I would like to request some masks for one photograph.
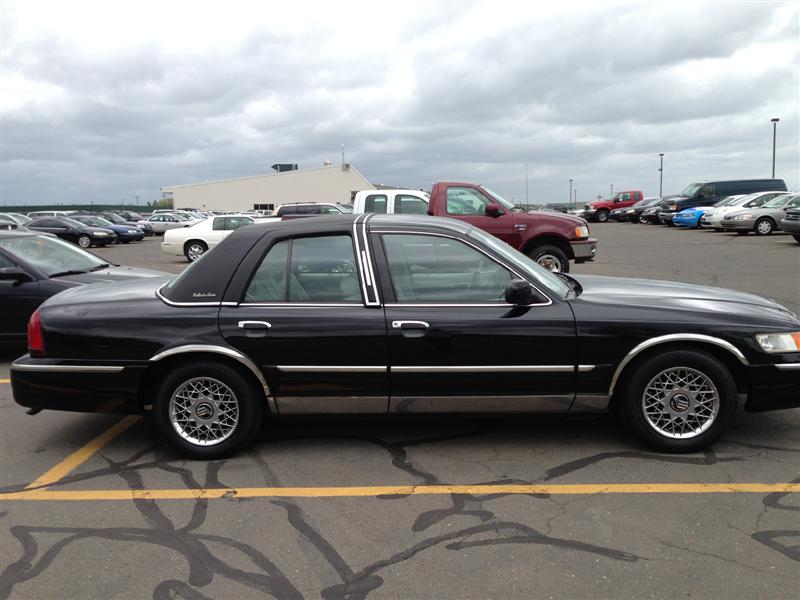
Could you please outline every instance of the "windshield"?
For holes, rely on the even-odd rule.
[[[734,203],[738,198],[737,196],[730,196],[732,197],[727,197],[721,200],[713,205],[715,207],[720,207],[729,205]]]
[[[181,221],[186,221],[193,220],[188,217],[182,214],[178,213],[172,213],[172,215],[176,218]]]
[[[107,267],[108,263],[76,246],[55,237],[48,236],[30,235],[32,236],[10,237],[0,239],[0,246],[41,271],[49,277],[55,274],[71,271],[85,272]]]
[[[469,232],[469,236],[478,240],[504,258],[515,268],[524,274],[532,277],[534,281],[565,299],[570,290],[570,286],[561,278],[539,265],[533,260],[501,240],[478,229],[473,229]]]
[[[353,207],[354,206],[350,205],[337,204],[336,207],[344,213],[349,214],[353,213]]]
[[[104,217],[110,221],[116,224],[124,223],[126,221],[123,219],[119,216],[115,214],[104,214]]]
[[[692,197],[703,185],[702,183],[693,183],[688,186],[679,194],[682,196]]]
[[[62,216],[61,221],[71,226],[72,227],[77,227],[79,228],[84,226],[84,224],[80,222],[70,218],[63,218]]]
[[[487,192],[505,208],[509,210],[515,210],[515,206],[511,203],[495,192],[484,186],[480,187]]]

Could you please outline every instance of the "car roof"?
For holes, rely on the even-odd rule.
[[[45,235],[42,232],[26,230],[25,231],[13,230],[3,231],[2,236],[3,238],[14,237],[20,237],[41,236]]]

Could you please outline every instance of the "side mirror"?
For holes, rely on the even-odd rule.
[[[25,271],[16,267],[6,267],[4,268],[0,268],[0,281],[11,281],[17,284],[31,281],[34,279]]]
[[[521,279],[512,279],[506,288],[505,293],[505,301],[509,304],[526,306],[536,302],[541,299],[532,286],[528,282]]]
[[[495,218],[500,216],[502,213],[500,209],[497,205],[492,204],[485,206],[485,213],[487,216]]]

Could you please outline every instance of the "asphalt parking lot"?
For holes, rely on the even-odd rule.
[[[32,418],[12,401],[7,356],[0,359],[0,519],[0,598],[259,598],[263,597],[384,598],[460,597],[525,598],[798,598],[800,587],[800,410],[738,415],[730,432],[708,452],[676,456],[643,451],[609,418],[455,418],[449,417],[284,419],[267,427],[251,450],[227,461],[188,462],[160,442],[148,418],[44,412]],[[800,247],[788,234],[759,237],[611,223],[591,226],[600,242],[597,261],[574,268],[579,273],[660,278],[729,287],[771,297],[800,312]],[[113,262],[179,272],[187,262],[161,254],[158,239],[95,251]]]

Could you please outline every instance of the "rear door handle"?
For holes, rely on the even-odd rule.
[[[261,321],[245,321],[238,321],[238,328],[243,329],[247,337],[265,337],[272,326],[269,322]]]
[[[427,322],[421,321],[402,321],[398,320],[396,321],[392,321],[392,328],[401,330],[402,335],[406,337],[421,337],[425,335],[429,325]]]

